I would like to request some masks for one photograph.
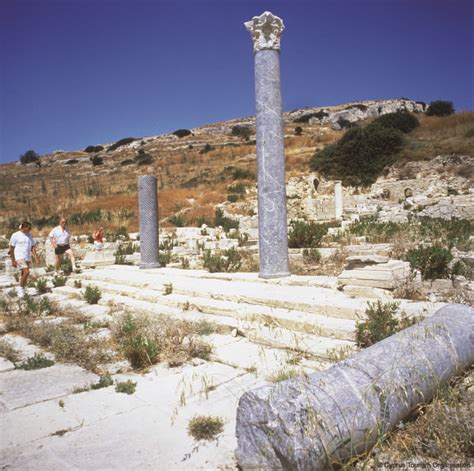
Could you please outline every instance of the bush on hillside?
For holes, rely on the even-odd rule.
[[[99,156],[95,156],[90,159],[93,166],[103,165],[103,157]]]
[[[138,154],[134,157],[134,161],[139,165],[146,165],[151,164],[154,160],[152,156],[148,154],[142,149],[138,150]]]
[[[448,116],[454,114],[455,110],[452,102],[450,101],[437,100],[430,103],[430,104],[426,112],[426,116]]]
[[[397,111],[397,112],[385,114],[376,119],[374,122],[385,128],[389,128],[396,129],[404,133],[408,133],[415,129],[415,128],[419,126],[419,122],[415,116],[405,111]]]
[[[295,123],[308,123],[311,118],[315,118],[320,120],[330,115],[326,112],[322,111],[317,111],[319,112],[308,113],[304,114],[297,118],[292,121]]]
[[[181,138],[192,134],[192,132],[190,130],[186,129],[179,129],[172,133],[172,134],[178,137],[179,138]]]
[[[310,161],[310,166],[313,171],[317,171],[329,178],[342,180],[343,184],[355,186],[372,184],[382,173],[385,167],[393,163],[396,159],[396,155],[402,148],[404,141],[402,133],[397,130],[383,127],[376,123],[364,128],[354,128],[349,130],[338,142],[328,145],[312,157]]]
[[[70,159],[65,162],[67,165],[71,165],[79,163],[80,162],[76,159]]]
[[[215,227],[222,226],[225,232],[227,232],[231,229],[238,229],[239,227],[239,221],[232,219],[228,217],[224,216],[223,210],[220,208],[216,208],[215,213],[215,219],[214,223]]]
[[[89,146],[84,149],[84,152],[90,153],[99,152],[104,150],[104,147],[99,145],[97,146]]]
[[[20,156],[20,160],[21,164],[26,165],[24,164],[39,162],[40,156],[33,150],[29,150]]]
[[[251,131],[250,127],[242,125],[236,125],[232,127],[231,135],[236,136],[248,141],[250,137],[252,131]]]
[[[296,136],[299,136],[303,134],[303,128],[299,126],[297,126],[296,128],[295,126],[294,132]]]
[[[129,144],[137,140],[138,140],[138,138],[128,137],[129,138],[124,138],[111,145],[107,150],[107,152],[110,152],[115,150],[122,146]]]

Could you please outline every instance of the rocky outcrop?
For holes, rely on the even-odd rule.
[[[399,99],[397,100],[389,100],[371,101],[352,103],[348,104],[343,107],[336,107],[316,108],[301,110],[289,113],[289,117],[295,123],[328,124],[334,129],[339,130],[355,122],[370,118],[376,118],[384,114],[400,111],[419,112],[424,112],[426,109],[426,104],[422,102],[417,102],[406,99]]]
[[[323,372],[246,392],[240,399],[237,413],[236,432],[238,443],[236,456],[242,470],[268,469],[277,470],[284,469],[316,471],[325,470],[358,454],[370,450],[382,433],[389,431],[406,418],[419,404],[432,398],[438,386],[470,366],[474,361],[474,310],[464,305],[448,305],[426,320],[386,339]]]

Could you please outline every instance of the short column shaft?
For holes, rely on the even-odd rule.
[[[160,268],[158,252],[159,247],[158,232],[158,213],[157,190],[157,181],[155,176],[139,176],[138,181],[139,206],[140,242],[140,268]]]

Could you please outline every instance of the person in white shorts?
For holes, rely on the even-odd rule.
[[[59,271],[61,263],[62,256],[65,252],[69,256],[72,266],[72,268],[75,272],[77,269],[75,262],[75,258],[72,250],[70,246],[70,242],[71,234],[66,226],[67,221],[65,217],[61,217],[60,220],[59,225],[52,230],[49,234],[50,240],[55,251],[55,267],[56,271]]]
[[[20,278],[18,292],[18,297],[24,297],[25,293],[25,288],[30,271],[29,270],[31,262],[31,256],[32,254],[38,263],[38,256],[36,252],[36,243],[30,233],[32,227],[30,223],[25,221],[20,224],[20,230],[14,233],[11,237],[9,244],[9,251],[12,262],[12,266],[19,269],[21,273]]]

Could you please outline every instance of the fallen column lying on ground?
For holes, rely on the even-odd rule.
[[[329,469],[334,464],[343,462],[349,458],[370,450],[382,433],[389,431],[406,418],[419,404],[430,400],[439,386],[474,363],[474,309],[464,305],[449,305],[442,308],[431,317],[366,349],[322,372],[249,391],[240,398],[237,414],[236,432],[238,443],[236,455],[242,470],[259,469],[292,469],[316,471]]]

